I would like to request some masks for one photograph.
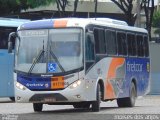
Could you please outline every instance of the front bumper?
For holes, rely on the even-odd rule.
[[[90,100],[88,96],[86,91],[88,91],[88,89],[84,86],[86,86],[85,84],[85,80],[82,80],[82,81],[81,85],[77,87],[72,89],[68,86],[68,87],[62,90],[46,91],[32,91],[27,88],[24,89],[20,89],[15,86],[15,96],[16,102],[25,103],[25,102],[28,103],[28,102],[35,103],[53,103],[70,102],[77,102],[86,101],[90,101]]]

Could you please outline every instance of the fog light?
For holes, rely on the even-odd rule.
[[[17,100],[20,100],[22,98],[18,96],[17,95]]]
[[[77,98],[81,98],[81,96],[79,95],[77,95]]]

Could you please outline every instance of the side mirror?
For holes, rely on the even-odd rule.
[[[12,40],[11,40],[13,36],[14,40],[15,40],[16,34],[15,32],[11,32],[9,35],[8,42],[8,53],[12,53],[13,45]]]

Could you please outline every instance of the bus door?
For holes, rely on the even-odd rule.
[[[8,51],[8,37],[10,32],[16,31],[17,28],[13,27],[0,27],[0,97],[14,97],[14,89],[13,72],[13,68],[14,56],[13,54],[9,54]]]

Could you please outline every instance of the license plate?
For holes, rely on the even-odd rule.
[[[64,77],[62,76],[58,77],[52,77],[51,84],[51,89],[63,89],[64,87]]]
[[[54,98],[44,98],[44,102],[55,102],[57,100]]]

